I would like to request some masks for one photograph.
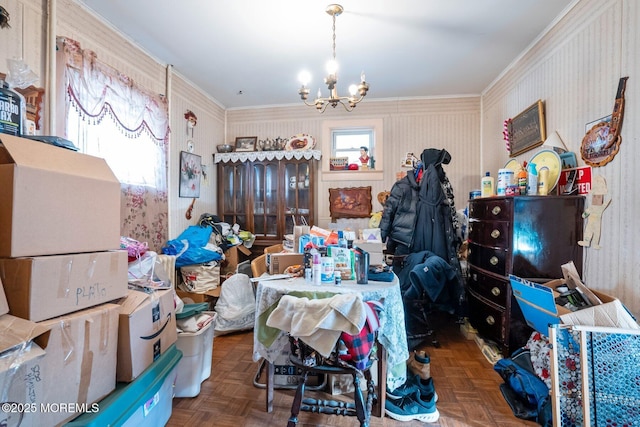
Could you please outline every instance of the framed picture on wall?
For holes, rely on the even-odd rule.
[[[542,100],[538,101],[516,116],[509,122],[507,131],[509,135],[510,151],[510,158],[530,150],[540,145],[542,145],[546,138],[546,130],[545,121],[544,104]]]
[[[202,170],[201,156],[190,153],[186,151],[181,151],[180,156],[179,194],[179,197],[190,198],[199,198],[200,194],[200,185]]]
[[[235,141],[236,149],[235,151],[255,151],[255,149],[257,141],[257,137],[253,136],[255,137],[237,137]]]

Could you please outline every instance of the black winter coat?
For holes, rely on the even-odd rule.
[[[381,220],[380,225],[382,241],[387,241],[387,248],[394,248],[398,243],[410,248],[412,246],[415,229],[416,215],[416,207],[418,199],[418,195],[420,187],[412,173],[408,173],[404,178],[395,182],[391,189],[389,197],[385,203]]]

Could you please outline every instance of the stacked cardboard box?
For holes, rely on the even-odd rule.
[[[0,365],[0,393],[9,400],[34,405],[15,414],[22,419],[20,426],[59,425],[85,412],[99,410],[99,400],[115,391],[119,348],[119,331],[139,309],[147,310],[157,317],[174,336],[163,340],[163,349],[175,343],[175,318],[173,312],[173,290],[165,291],[171,298],[171,310],[159,309],[157,302],[169,299],[155,294],[134,299],[141,302],[123,315],[122,307],[132,307],[128,297],[125,305],[114,304],[129,296],[127,282],[127,253],[120,250],[120,184],[104,160],[39,142],[2,134],[0,138],[0,278],[3,290],[0,300],[0,330],[0,350],[11,348],[16,356],[9,365]],[[158,340],[150,339],[140,345],[160,349]],[[141,360],[149,366],[154,360],[146,356]],[[142,337],[154,336],[154,332],[145,332]],[[137,352],[135,345],[129,357]],[[15,336],[14,331],[26,331]]]

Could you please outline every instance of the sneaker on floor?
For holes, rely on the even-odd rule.
[[[404,396],[399,399],[387,399],[385,403],[385,413],[391,418],[403,422],[415,420],[428,423],[435,423],[439,418],[439,413],[436,407],[435,401],[427,402],[421,399],[419,391],[414,393]]]
[[[416,374],[417,375],[409,376],[404,384],[392,391],[387,389],[386,394],[387,398],[396,399],[409,395],[418,391],[420,392],[424,399],[428,401],[432,400],[432,394],[434,402],[437,402],[438,398],[433,382],[432,378],[425,380]]]

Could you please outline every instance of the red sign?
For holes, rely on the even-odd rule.
[[[592,174],[592,170],[591,166],[585,166],[569,169],[563,169],[560,174],[558,182],[558,194],[563,195],[584,195],[589,194],[591,190]]]

